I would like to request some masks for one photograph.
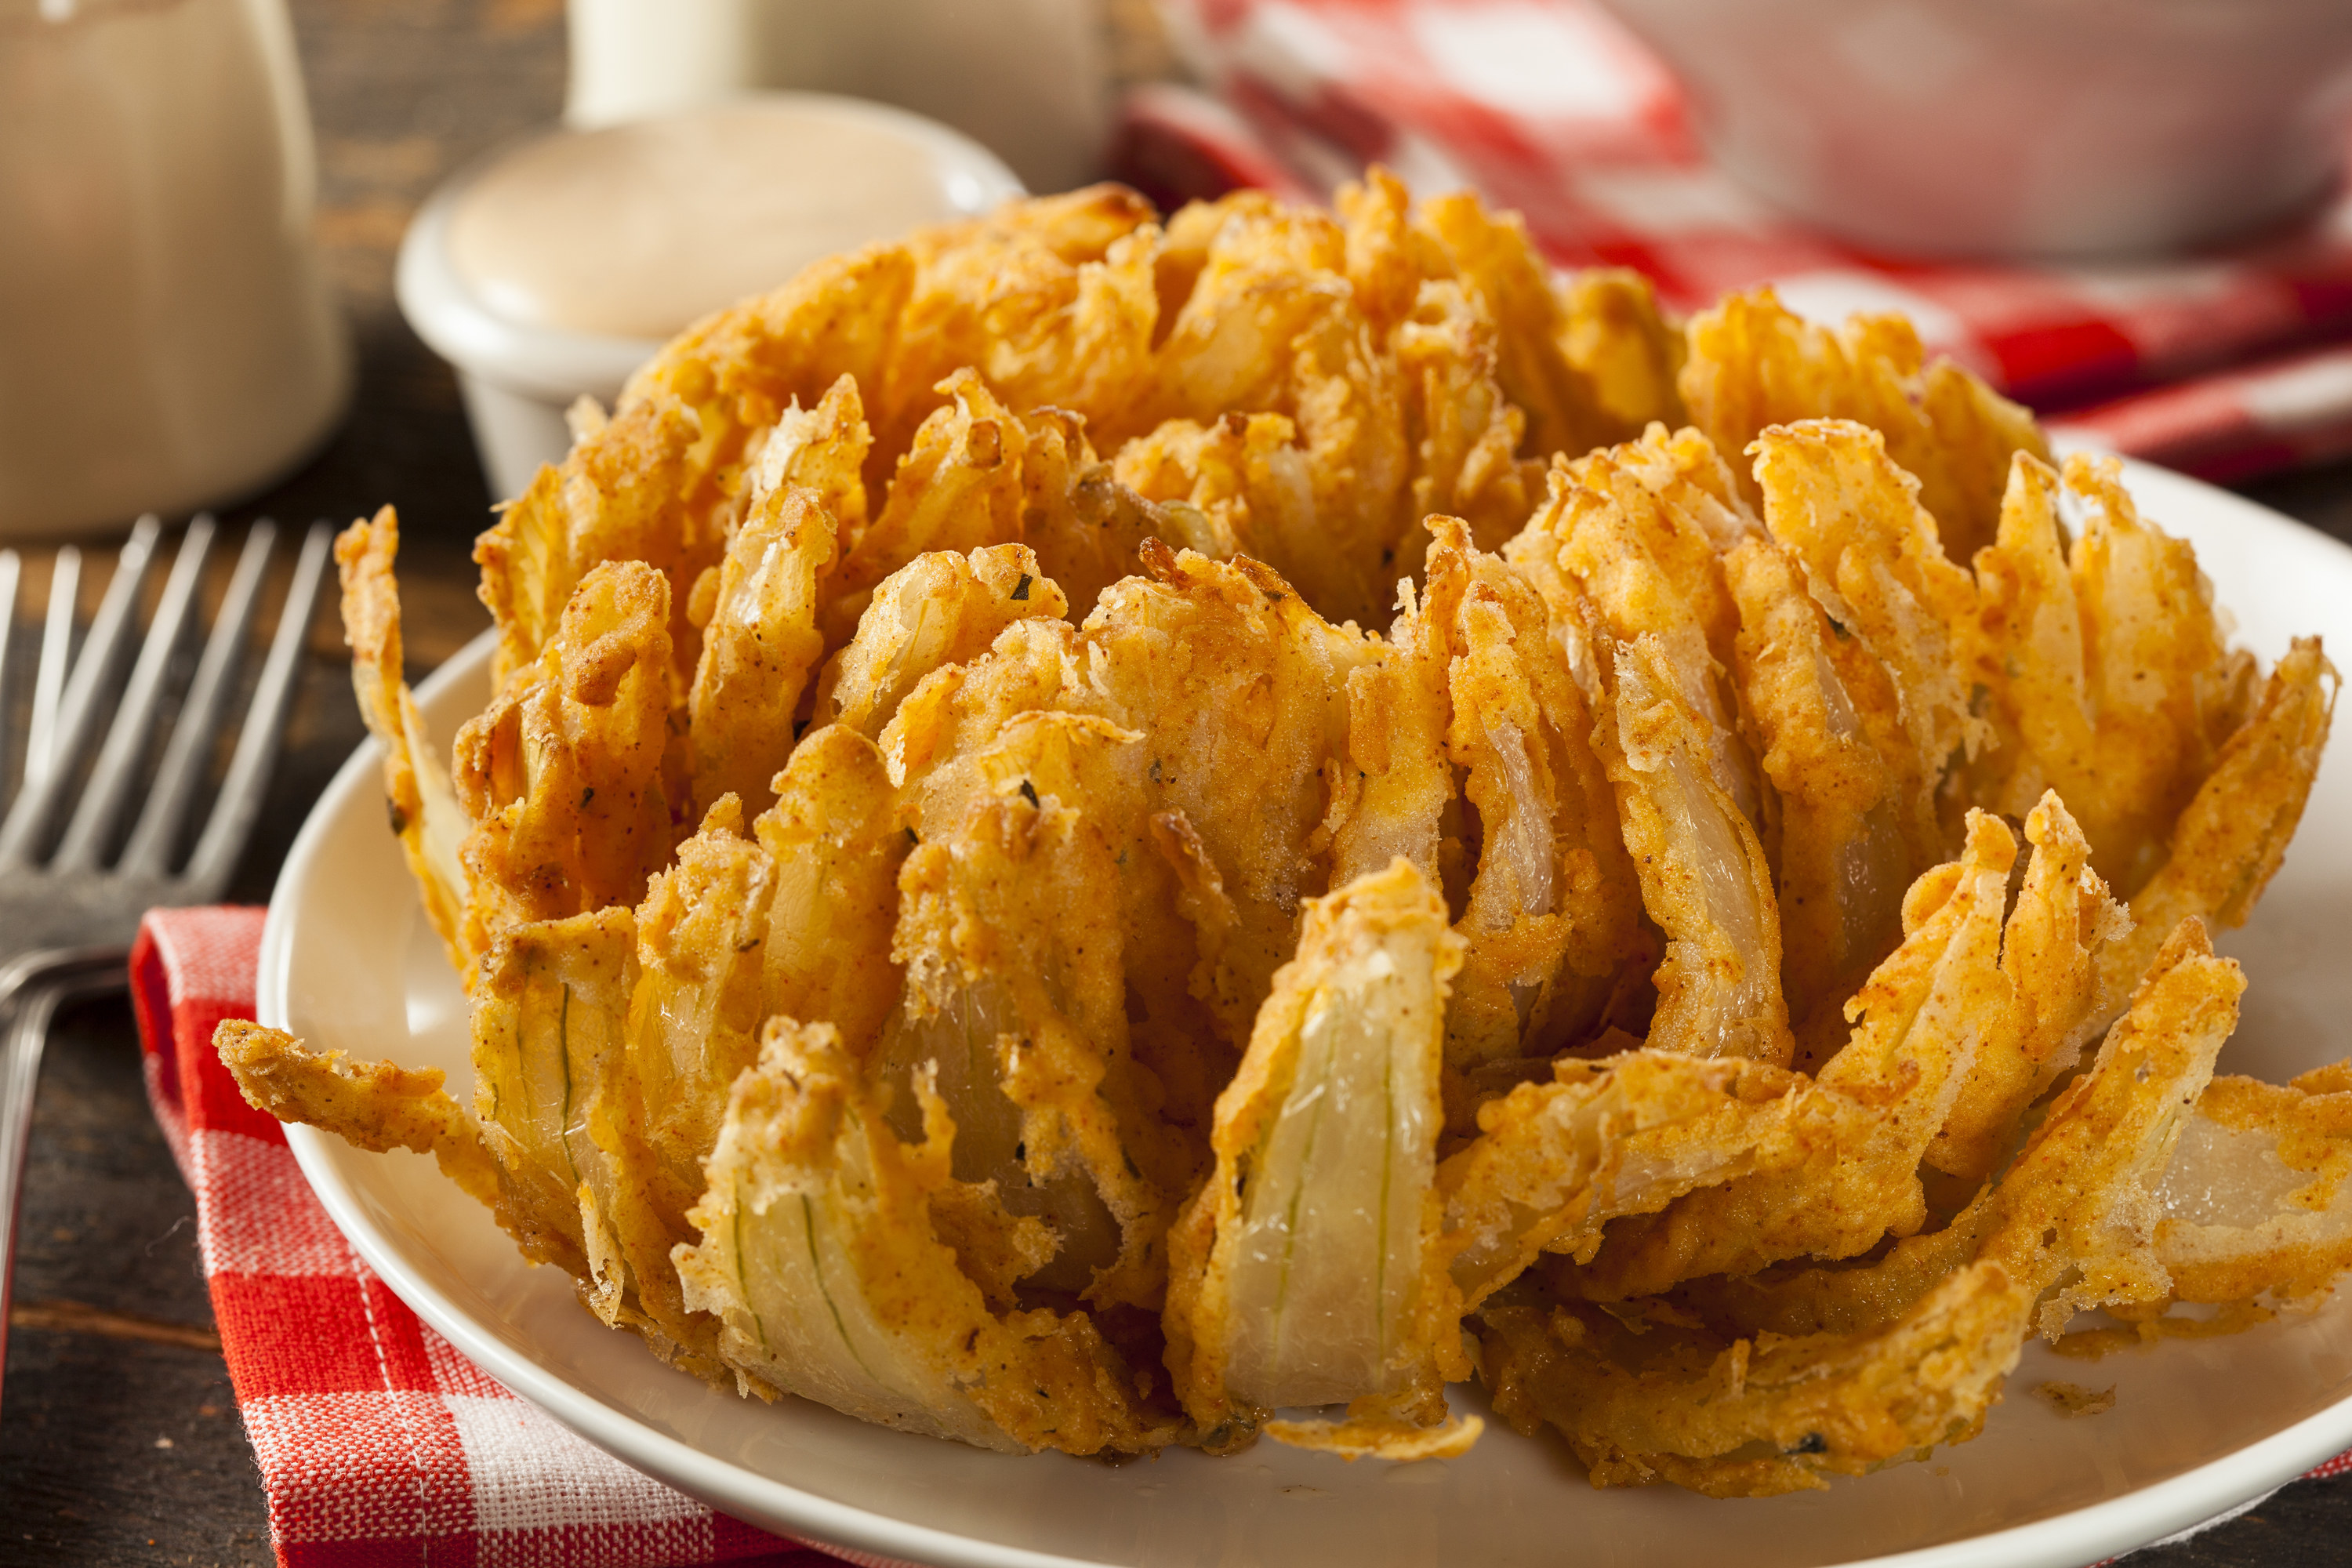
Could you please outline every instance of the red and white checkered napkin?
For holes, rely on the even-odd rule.
[[[1561,266],[1624,265],[1647,273],[1676,309],[1700,310],[1725,292],[1769,281],[1793,310],[1831,321],[1855,310],[1902,310],[1928,342],[2047,415],[2108,399],[2063,424],[2080,436],[2210,477],[2230,478],[2352,452],[2352,349],[2272,360],[2352,332],[2352,185],[2300,226],[2238,247],[2162,262],[2068,267],[1917,263],[1866,255],[1772,211],[1709,165],[1696,145],[1681,90],[1661,63],[1591,0],[1161,0],[1179,42],[1214,96],[1154,85],[1129,100],[1119,172],[1164,202],[1253,184],[1318,195],[1377,159],[1423,194],[1472,185],[1494,204],[1522,211],[1536,241]]]
[[[255,908],[156,910],[147,917],[131,958],[131,984],[152,1106],[197,1202],[200,1247],[225,1357],[267,1494],[275,1550],[284,1568],[373,1568],[373,1564],[497,1564],[503,1568],[645,1568],[727,1563],[777,1568],[838,1568],[835,1559],[735,1521],[613,1459],[499,1386],[410,1311],[353,1251],[310,1192],[276,1121],[247,1105],[211,1045],[219,1020],[251,1016],[263,911]]]

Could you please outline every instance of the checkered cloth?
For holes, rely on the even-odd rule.
[[[499,1387],[416,1317],[356,1255],[310,1192],[276,1121],[247,1105],[211,1045],[219,1020],[251,1016],[263,912],[255,908],[158,910],[146,917],[131,963],[151,1104],[197,1204],[200,1249],[226,1361],[264,1484],[278,1560],[286,1568],[374,1568],[374,1564],[494,1564],[507,1568],[656,1568],[729,1562],[773,1568],[838,1568],[835,1559],[741,1524],[623,1465]]]
[[[1253,184],[1317,197],[1377,159],[1422,193],[1475,186],[1492,203],[1521,211],[1537,243],[1561,266],[1623,265],[1643,271],[1675,309],[1700,310],[1726,292],[1769,281],[1792,310],[1833,321],[1854,310],[1900,310],[1928,342],[2047,416],[2095,405],[2057,421],[2070,434],[2210,477],[2231,479],[2352,452],[2352,348],[2310,356],[2315,343],[2352,333],[2352,185],[2304,224],[2234,247],[2178,259],[2099,266],[1929,264],[1868,256],[1774,212],[1710,166],[1698,150],[1680,89],[1660,62],[1591,0],[1161,0],[1180,47],[1211,92],[1152,85],[1129,98],[1118,159],[1119,173],[1164,203]]]
[[[244,907],[151,911],[132,953],[131,977],[152,1107],[197,1202],[201,1253],[226,1360],[268,1495],[275,1550],[282,1568],[375,1568],[379,1564],[480,1564],[487,1568],[649,1568],[727,1562],[752,1568],[830,1568],[834,1559],[740,1524],[620,1464],[500,1388],[415,1317],[353,1252],[310,1192],[275,1120],[247,1105],[210,1044],[219,1020],[251,1016],[263,911]],[[2352,1471],[2350,1451],[2307,1472],[2315,1479]],[[883,1560],[846,1552],[839,1555],[870,1568],[893,1568]]]

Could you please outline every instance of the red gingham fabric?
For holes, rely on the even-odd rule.
[[[1833,321],[1854,310],[1902,310],[1927,342],[2045,414],[2107,399],[2068,423],[2073,435],[2224,479],[2352,452],[2352,349],[2263,363],[2263,358],[2352,334],[2352,185],[2301,225],[2233,247],[2158,261],[2074,266],[1927,263],[1865,254],[1773,211],[1708,164],[1697,146],[1680,89],[1660,62],[1591,0],[1161,0],[1179,44],[1211,93],[1154,85],[1129,99],[1118,159],[1119,171],[1163,203],[1252,184],[1319,195],[1377,159],[1422,194],[1468,186],[1525,216],[1534,239],[1560,266],[1623,265],[1646,273],[1675,309],[1701,310],[1727,291],[1771,282],[1792,310]]]
[[[196,1200],[200,1249],[225,1357],[266,1491],[277,1558],[283,1568],[661,1568],[725,1563],[772,1568],[837,1568],[836,1559],[743,1525],[621,1464],[500,1388],[410,1311],[352,1249],[310,1192],[275,1119],[248,1106],[210,1043],[219,1020],[251,1016],[263,910],[246,907],[151,911],[134,947],[130,973],[152,1108]]]

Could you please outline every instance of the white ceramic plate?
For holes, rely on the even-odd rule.
[[[288,1129],[303,1170],[337,1224],[405,1302],[498,1381],[616,1457],[739,1518],[812,1540],[910,1562],[1008,1568],[1083,1563],[1138,1568],[1562,1563],[1591,1568],[1737,1560],[1748,1568],[1864,1563],[2072,1568],[2210,1519],[2352,1444],[2352,1299],[2234,1338],[2169,1343],[2084,1367],[2031,1346],[1981,1438],[1915,1464],[1802,1496],[1728,1504],[1664,1488],[1596,1492],[1563,1449],[1495,1427],[1465,1460],[1398,1467],[1347,1463],[1265,1443],[1234,1459],[1179,1451],[1118,1467],[1052,1456],[1013,1458],[883,1429],[794,1400],[770,1406],[711,1392],[592,1320],[556,1271],[525,1266],[487,1215],[419,1155],[371,1155],[304,1128]],[[357,752],[324,795],[290,855],[268,915],[258,991],[260,1017],[324,1047],[443,1068],[469,1083],[463,1001],[386,829],[373,746]],[[2352,761],[2330,758],[2292,852],[2251,925],[2221,942],[2251,973],[2242,1023],[2223,1068],[2276,1079],[2352,1053]],[[2127,477],[2146,513],[2191,540],[2245,641],[2269,662],[2296,632],[2323,631],[2339,658],[2352,647],[2352,550],[2231,495],[2137,464]],[[487,639],[438,672],[419,695],[441,744],[487,697]],[[2052,1377],[2118,1386],[2113,1411],[2065,1420],[2027,1391]]]

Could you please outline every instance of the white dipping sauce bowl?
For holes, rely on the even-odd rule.
[[[452,176],[424,205],[405,235],[398,260],[395,292],[404,316],[424,341],[456,367],[472,432],[493,495],[520,496],[542,464],[561,462],[572,440],[565,412],[583,395],[611,407],[630,374],[695,319],[734,302],[735,293],[697,301],[688,314],[654,336],[586,329],[554,319],[537,305],[563,295],[562,278],[539,300],[469,262],[468,247],[457,242],[469,192],[488,181],[497,192],[520,171],[549,170],[550,179],[529,197],[572,222],[593,214],[605,160],[616,205],[625,190],[638,216],[691,247],[727,243],[731,218],[764,202],[790,202],[804,164],[761,164],[762,188],[725,187],[718,216],[684,187],[692,177],[679,153],[779,116],[887,141],[901,167],[915,160],[933,176],[915,198],[913,222],[941,222],[978,216],[1025,192],[994,153],[953,130],[904,110],[856,100],[807,93],[761,93],[693,110],[590,131],[549,131],[496,151]],[[751,292],[781,285],[806,260],[904,232],[911,214],[903,192],[899,201],[875,207],[870,233],[835,205],[828,210],[824,242],[776,276],[741,286]],[[642,264],[646,236],[612,235],[611,266],[623,277],[632,258]],[[604,258],[568,252],[551,261],[577,286],[583,268]],[[666,166],[686,174],[671,201],[657,181]]]
[[[1612,11],[1669,61],[1693,96],[1701,134],[1718,164],[1769,201],[1843,238],[1891,251],[1945,256],[2069,257],[2155,253],[2223,237],[2290,214],[2327,191],[2343,159],[2352,114],[2352,0],[1605,0]]]

